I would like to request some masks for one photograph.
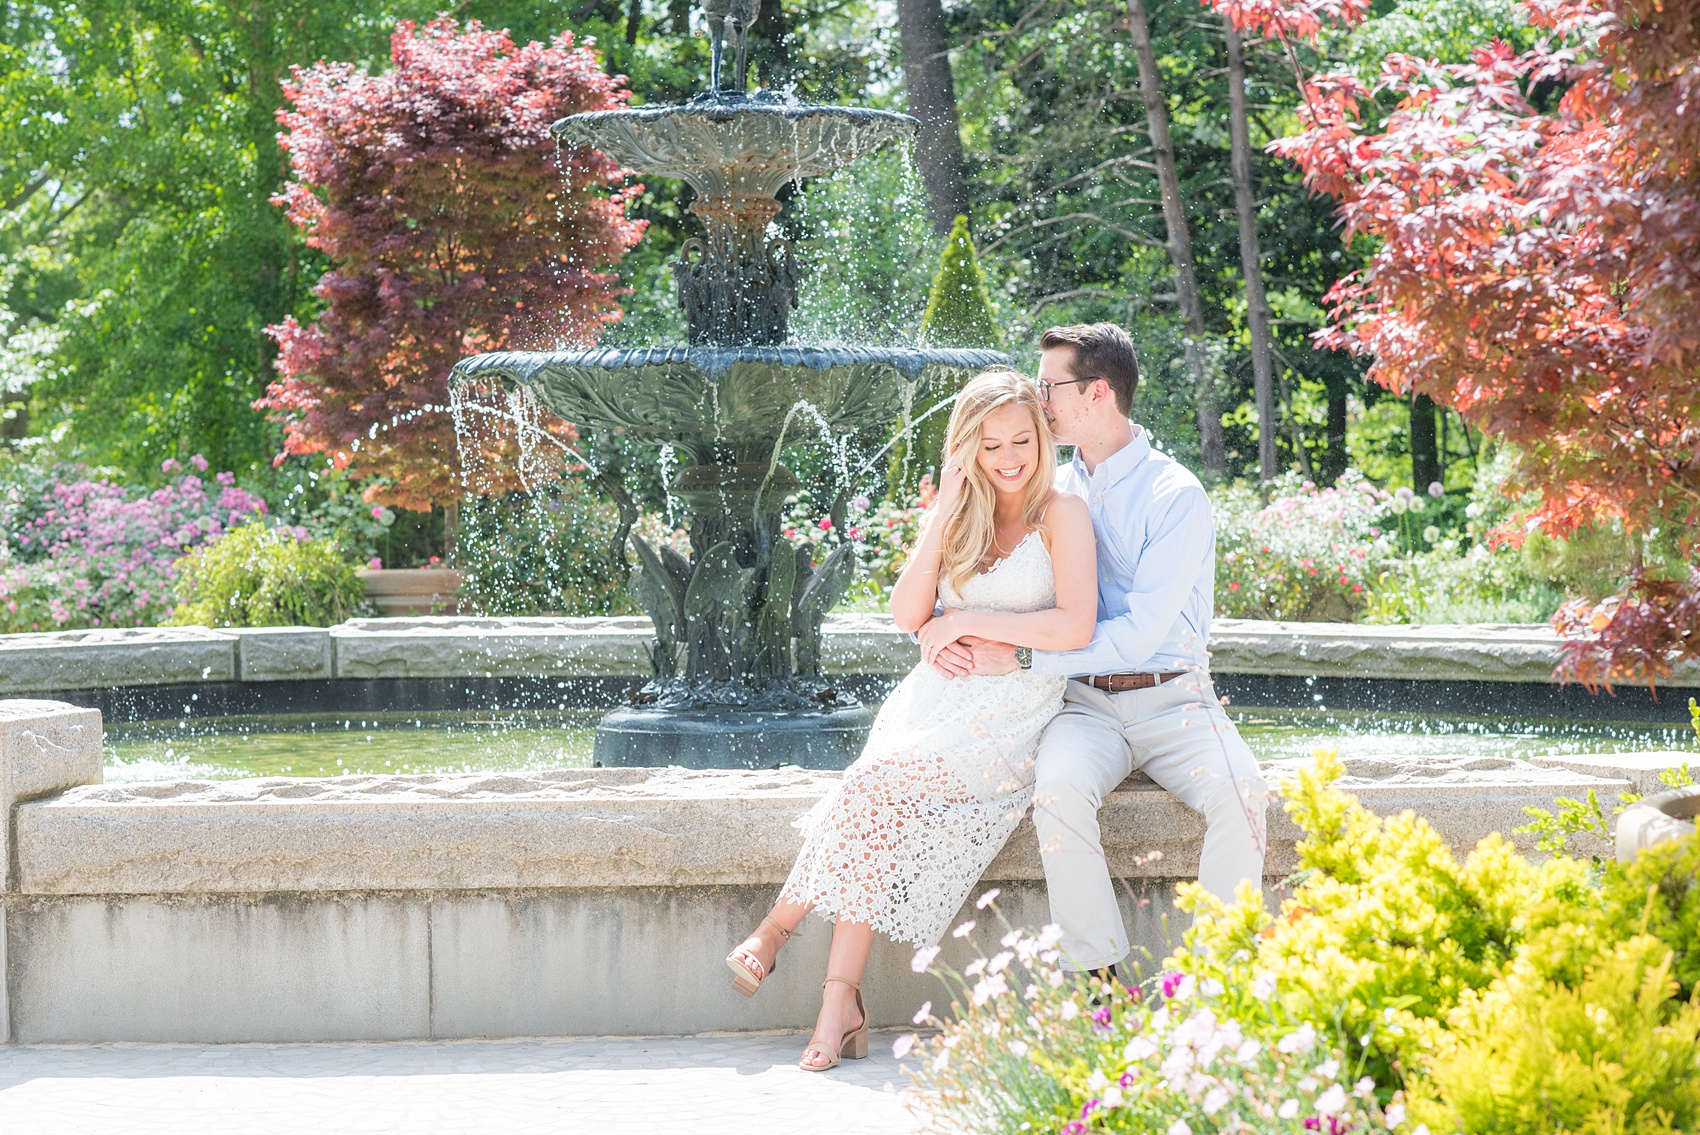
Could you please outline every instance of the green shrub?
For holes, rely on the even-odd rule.
[[[990,1132],[1156,1132],[1185,1131],[1392,1130],[1404,1133],[1635,1135],[1700,1129],[1700,1001],[1692,995],[1700,967],[1700,836],[1650,850],[1629,865],[1595,864],[1560,855],[1532,864],[1496,835],[1485,839],[1460,863],[1429,824],[1411,813],[1379,818],[1330,782],[1343,771],[1335,754],[1321,751],[1285,790],[1287,812],[1305,834],[1290,892],[1274,916],[1249,885],[1230,906],[1188,883],[1178,904],[1198,915],[1183,947],[1164,963],[1176,969],[1130,993],[1072,982],[1054,971],[1056,936],[1010,933],[1001,952],[957,975],[937,970],[960,990],[936,1037],[923,1043],[915,1090],[921,1107],[954,1129]]]
[[[597,616],[634,613],[637,609],[626,589],[626,573],[615,565],[609,549],[620,524],[618,509],[572,478],[529,492],[518,492],[474,499],[463,506],[458,565],[467,575],[460,597],[480,614]],[[655,541],[655,533],[645,531],[645,537]]]
[[[166,621],[166,625],[201,625],[213,627],[330,626],[354,616],[363,608],[364,586],[333,540],[308,538],[302,530],[285,527],[268,527],[256,519],[178,561],[177,604]]]
[[[994,316],[985,274],[979,265],[966,216],[957,216],[940,258],[920,327],[920,339],[923,346],[951,348],[1001,348],[1002,336]],[[927,469],[939,466],[951,411],[941,408],[915,428],[911,437],[893,444],[888,479],[895,493],[911,492]],[[913,406],[912,415],[916,417],[954,398],[967,376],[959,374],[952,382],[938,381]]]

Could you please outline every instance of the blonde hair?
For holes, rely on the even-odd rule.
[[[961,495],[949,514],[942,517],[941,576],[959,588],[978,572],[994,546],[996,490],[977,460],[985,419],[1013,402],[1027,409],[1033,422],[1036,443],[1035,468],[1023,490],[1022,519],[1025,529],[1043,530],[1040,518],[1051,492],[1056,461],[1054,443],[1033,384],[1016,371],[998,367],[976,375],[958,392],[947,430],[944,465],[959,454],[967,477]]]

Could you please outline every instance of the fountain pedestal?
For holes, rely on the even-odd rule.
[[[754,711],[718,708],[679,711],[640,707],[613,709],[598,723],[593,757],[597,767],[651,767],[676,766],[692,769],[772,769],[787,765],[810,769],[843,769],[859,755],[874,716],[868,708],[856,704],[812,712]]]

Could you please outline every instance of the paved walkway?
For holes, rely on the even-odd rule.
[[[579,1133],[726,1135],[765,1132],[876,1135],[912,1135],[919,1127],[900,1098],[904,1074],[891,1055],[892,1034],[874,1037],[869,1057],[824,1074],[804,1073],[794,1063],[807,1038],[799,1034],[743,1034],[722,1036],[524,1041],[285,1045],[0,1047],[0,1131],[8,1135],[144,1135],[150,1133],[232,1135],[401,1132],[512,1135]]]

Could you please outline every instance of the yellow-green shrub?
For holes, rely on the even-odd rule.
[[[252,521],[178,561],[179,576],[175,586],[178,603],[166,620],[167,625],[199,625],[215,627],[329,626],[355,615],[364,595],[364,586],[332,540],[308,538],[302,531]]]

